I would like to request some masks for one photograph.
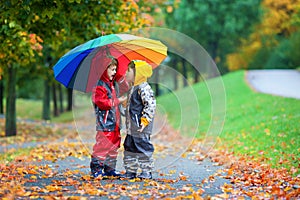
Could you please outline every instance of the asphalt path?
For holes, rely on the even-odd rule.
[[[280,96],[292,98],[300,99],[300,71],[296,70],[249,70],[247,73],[247,80],[250,85],[257,91],[263,93]]]

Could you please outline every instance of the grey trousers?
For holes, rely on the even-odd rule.
[[[123,157],[124,166],[127,172],[129,172],[136,173],[139,168],[143,170],[142,171],[146,172],[150,172],[153,170],[154,164],[152,156],[154,151],[154,147],[150,140],[150,134],[140,133],[136,133],[134,134],[130,134],[132,135],[127,134],[124,143],[124,159]]]

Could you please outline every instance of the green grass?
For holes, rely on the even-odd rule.
[[[20,117],[24,119],[32,119],[37,120],[42,118],[42,101],[40,100],[35,100],[21,99],[17,99],[16,103],[16,107],[17,117]]]
[[[16,109],[17,119],[21,119],[42,120],[42,100],[39,100],[21,99],[20,98],[16,100]],[[59,114],[59,116],[54,117],[52,109],[53,109],[53,105],[51,103],[51,117],[50,122],[62,122],[60,123],[67,122],[72,122],[74,119],[73,112],[71,111],[66,111],[62,113]],[[78,98],[81,98],[75,103],[79,104],[75,106],[76,112],[82,113],[86,108],[88,106],[89,106],[90,101],[86,96],[82,97],[79,96]],[[64,103],[64,107],[66,108],[66,103]]]
[[[258,93],[250,89],[244,79],[245,73],[244,71],[233,72],[222,77],[225,88],[226,100],[226,110],[225,121],[223,129],[220,133],[220,140],[231,150],[238,154],[255,156],[256,159],[263,157],[274,166],[284,166],[289,168],[292,166],[298,167],[300,153],[299,145],[300,147],[300,125],[299,121],[300,115],[299,111],[300,105],[300,101],[292,98],[286,98]],[[200,83],[193,86],[197,99],[195,104],[195,98],[190,97],[191,89],[185,89],[158,98],[158,103],[163,106],[170,122],[173,126],[185,131],[184,134],[193,135],[197,126],[196,122],[199,121],[196,137],[200,138],[204,138],[208,130],[212,130],[212,135],[216,136],[216,131],[221,129],[213,126],[222,126],[216,122],[222,122],[222,95],[213,96],[212,93],[217,92],[222,93],[222,88],[218,78],[211,80],[206,83]],[[207,85],[215,85],[219,87],[212,87],[214,91],[208,89]],[[182,113],[189,113],[183,117],[181,117]],[[211,103],[216,100],[220,102],[215,103]],[[200,105],[198,111],[196,104]],[[214,115],[211,111],[216,111]],[[178,102],[174,99],[180,99]],[[282,162],[282,165],[277,164]]]
[[[1,153],[0,156],[0,163],[6,163],[10,162],[14,160],[18,157],[20,156],[21,157],[25,155],[30,155],[31,150],[35,148],[31,147],[29,148],[15,149],[10,150],[10,152],[5,153]]]

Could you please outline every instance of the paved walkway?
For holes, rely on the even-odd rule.
[[[293,98],[300,99],[300,71],[294,70],[249,70],[247,73],[247,80],[249,83],[256,91],[269,94],[287,97]]]

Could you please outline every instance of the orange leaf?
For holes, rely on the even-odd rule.
[[[49,185],[45,187],[47,188],[46,189],[51,192],[57,191],[61,191],[62,189],[62,187],[55,185]]]

